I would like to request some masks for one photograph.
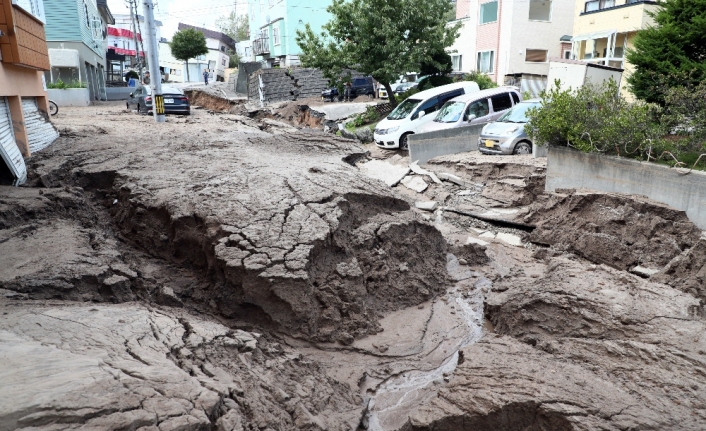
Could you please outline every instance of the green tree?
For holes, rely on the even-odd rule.
[[[634,47],[627,52],[627,60],[636,68],[627,79],[635,96],[646,101],[664,104],[665,92],[670,87],[695,85],[706,78],[706,0],[667,0],[660,3],[656,10],[652,15],[656,24],[639,32],[635,38]]]
[[[216,25],[220,30],[220,31],[234,39],[237,42],[248,40],[250,36],[248,15],[237,16],[235,11],[231,11],[229,15],[221,17],[216,21]]]
[[[397,105],[397,100],[390,85],[404,72],[419,70],[421,63],[433,63],[435,54],[442,52],[456,40],[460,24],[447,26],[447,16],[453,5],[447,0],[335,0],[327,9],[333,19],[323,26],[323,31],[317,36],[308,24],[303,31],[297,31],[296,41],[302,51],[300,58],[303,65],[321,69],[327,78],[335,82],[345,69],[354,69],[366,75],[372,76],[386,88],[393,107]]]
[[[175,33],[172,40],[169,44],[174,58],[186,62],[187,77],[187,81],[190,81],[188,64],[188,60],[208,53],[208,50],[204,34],[194,29],[189,28]]]

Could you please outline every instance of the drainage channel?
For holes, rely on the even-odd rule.
[[[409,413],[429,399],[449,380],[459,363],[463,362],[461,349],[478,341],[483,335],[484,316],[483,312],[484,302],[484,294],[492,287],[492,282],[485,278],[481,278],[473,284],[474,288],[470,294],[464,287],[464,283],[457,283],[453,289],[447,292],[449,304],[453,304],[457,315],[465,324],[467,329],[462,337],[457,340],[454,352],[443,361],[438,367],[427,370],[411,370],[393,377],[380,384],[373,393],[366,400],[367,405],[365,414],[361,423],[361,427],[370,431],[387,431],[401,428],[406,422]]]

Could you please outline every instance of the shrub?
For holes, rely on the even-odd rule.
[[[421,90],[417,87],[413,87],[402,93],[397,97],[400,103],[405,100],[411,96],[420,92]]]
[[[453,83],[453,79],[451,77],[438,75],[433,75],[422,79],[419,83],[417,87],[419,91],[423,91],[429,89]]]
[[[355,129],[360,127],[377,121],[380,119],[380,115],[373,106],[368,106],[365,112],[357,115],[350,121],[344,126],[348,129]]]
[[[620,95],[617,83],[612,79],[599,86],[589,83],[577,89],[559,90],[558,81],[555,89],[542,95],[541,108],[530,110],[528,114],[529,121],[525,127],[527,131],[539,145],[570,146],[585,152],[594,152],[635,157],[646,156],[663,136],[663,128],[659,122],[659,107],[641,102],[629,103]]]
[[[48,89],[64,89],[83,88],[87,88],[87,84],[84,82],[75,80],[68,84],[64,82],[60,78],[54,83],[48,83],[47,86]]]
[[[477,71],[473,71],[465,75],[464,80],[467,81],[471,81],[476,82],[479,86],[480,90],[498,87],[498,85],[494,82],[492,80],[489,76],[483,73]]]

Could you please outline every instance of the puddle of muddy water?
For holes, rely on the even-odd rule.
[[[451,277],[459,280],[452,290],[448,291],[446,302],[457,319],[461,319],[467,328],[463,331],[459,332],[452,349],[444,350],[453,352],[435,368],[423,369],[423,360],[418,368],[398,373],[379,384],[375,388],[368,389],[367,404],[367,412],[362,425],[370,431],[379,431],[396,430],[404,425],[410,412],[434,395],[448,380],[455,370],[459,362],[459,350],[478,341],[483,335],[485,326],[483,310],[484,294],[492,285],[489,279],[481,278],[475,281],[471,280],[472,275],[466,267],[459,266],[456,258],[450,255],[448,269]]]

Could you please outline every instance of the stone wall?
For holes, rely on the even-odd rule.
[[[320,70],[309,68],[299,68],[285,69],[275,68],[273,69],[261,69],[250,75],[248,89],[248,98],[255,101],[260,101],[260,79],[262,82],[262,100],[265,104],[273,102],[289,100],[296,100],[301,98],[320,97],[322,91],[327,88],[328,81]]]

